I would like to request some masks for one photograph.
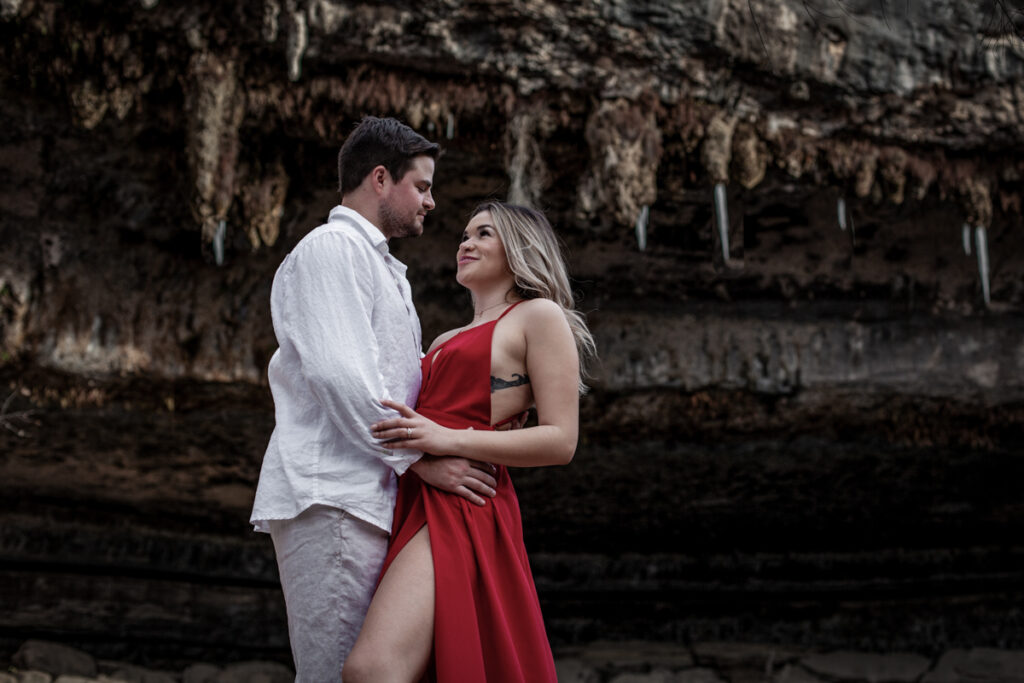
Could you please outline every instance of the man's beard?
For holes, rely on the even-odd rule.
[[[380,208],[381,231],[389,238],[395,237],[398,238],[420,235],[420,231],[416,223],[416,214],[406,220],[393,210],[390,203],[384,201]]]

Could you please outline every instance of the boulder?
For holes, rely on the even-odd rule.
[[[42,671],[57,676],[62,674],[89,677],[95,677],[97,673],[97,667],[94,658],[86,653],[68,646],[52,642],[37,640],[27,640],[14,655],[13,660],[15,665],[25,669]]]

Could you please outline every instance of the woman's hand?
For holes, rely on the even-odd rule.
[[[401,402],[382,399],[381,404],[399,412],[400,417],[387,419],[371,425],[371,432],[374,437],[383,441],[381,445],[389,449],[402,448],[411,448],[435,455],[449,455],[455,431],[441,426],[416,412]]]

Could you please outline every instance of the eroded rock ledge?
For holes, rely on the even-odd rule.
[[[937,0],[884,12],[870,6],[827,14],[792,0],[647,5],[527,2],[509,6],[430,2],[410,6],[328,2],[195,5],[128,3],[115,8],[28,0],[3,6],[2,133],[4,240],[10,246],[0,263],[4,353],[68,369],[260,381],[271,344],[265,312],[266,284],[283,251],[323,217],[332,175],[330,157],[356,118],[368,111],[398,115],[445,143],[450,153],[439,171],[438,234],[456,234],[467,207],[483,196],[500,195],[544,205],[563,229],[586,278],[614,275],[625,293],[643,289],[643,272],[664,257],[673,269],[656,277],[678,291],[708,288],[730,298],[730,281],[798,299],[816,291],[885,291],[884,298],[909,296],[924,310],[971,311],[983,307],[976,256],[963,254],[961,227],[986,229],[992,311],[1021,306],[1020,187],[1024,133],[1024,48],[984,7]],[[636,223],[644,224],[650,254],[608,261],[593,244],[632,248]],[[714,227],[711,189],[727,183],[728,231]],[[431,272],[420,284],[449,274],[418,258]],[[722,264],[721,242],[728,233],[730,268]]]

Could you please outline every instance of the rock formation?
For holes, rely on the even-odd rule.
[[[384,4],[322,0],[202,3],[5,0],[0,4],[0,484],[0,593],[6,614],[0,642],[10,652],[29,635],[98,646],[97,655],[163,661],[287,658],[284,623],[271,548],[244,523],[273,414],[264,371],[275,344],[267,310],[271,278],[282,257],[336,203],[336,148],[363,114],[396,115],[446,147],[436,175],[437,205],[423,238],[394,247],[408,264],[427,338],[463,321],[452,256],[468,211],[482,198],[507,197],[544,208],[559,229],[603,359],[583,408],[583,440],[570,468],[517,472],[525,526],[553,642],[567,646],[599,639],[760,640],[818,647],[901,648],[934,656],[950,647],[1024,646],[1018,611],[1024,564],[1019,486],[1024,470],[1024,236],[1021,213],[1024,136],[1024,52],[1010,3],[757,0],[466,3],[455,0]]]

